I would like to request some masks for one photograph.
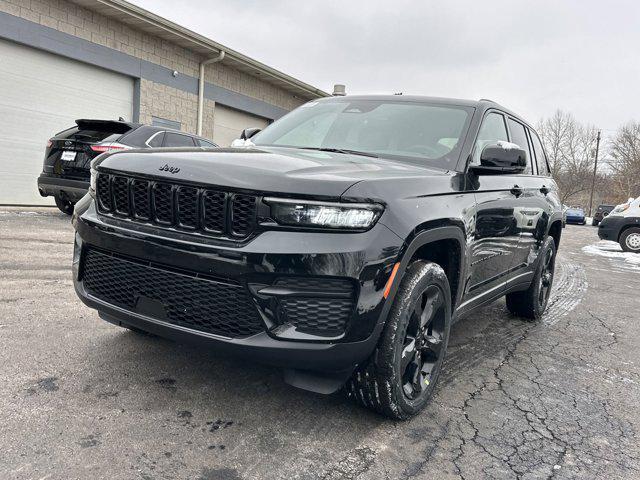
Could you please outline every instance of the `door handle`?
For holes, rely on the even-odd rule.
[[[511,188],[510,193],[517,197],[523,194],[523,190],[520,186],[516,185],[515,185]]]
[[[540,188],[540,192],[546,195],[550,192],[550,189],[544,185]]]

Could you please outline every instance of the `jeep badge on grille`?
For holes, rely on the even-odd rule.
[[[167,164],[159,168],[159,171],[166,171],[170,173],[175,174],[179,172],[180,170],[180,168],[176,167],[171,167]]]

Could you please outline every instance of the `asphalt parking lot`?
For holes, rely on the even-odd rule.
[[[214,353],[135,334],[103,322],[76,298],[71,281],[72,228],[67,217],[51,209],[0,209],[0,479],[14,479],[314,479],[486,478],[493,479],[533,478],[640,479],[640,264],[614,255],[597,255],[595,227],[569,226],[564,230],[553,297],[544,320],[532,325],[509,315],[502,301],[455,325],[444,373],[433,400],[424,413],[408,422],[394,423],[358,407],[339,396],[324,397],[297,390],[284,384],[278,371],[256,365],[249,359],[239,361],[216,357]]]

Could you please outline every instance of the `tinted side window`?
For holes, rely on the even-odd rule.
[[[196,139],[196,143],[198,143],[200,147],[212,148],[216,147],[216,145],[210,142],[200,139]]]
[[[532,130],[530,130],[533,146],[537,162],[538,170],[539,175],[549,176],[550,173],[548,167],[546,156],[543,147],[539,138],[536,132]]]
[[[482,150],[486,145],[500,141],[508,141],[508,137],[503,115],[495,112],[491,112],[484,119],[478,135],[472,159],[472,164],[479,164]]]
[[[527,154],[527,166],[524,172],[526,174],[532,174],[532,169],[530,151],[525,128],[522,124],[512,119],[508,119],[509,128],[511,135],[511,142],[516,144],[520,146]]]
[[[153,148],[157,148],[162,147],[165,134],[164,132],[160,132],[156,134],[146,143],[151,147]]]
[[[166,132],[165,134],[164,147],[191,147],[195,146],[193,138],[188,136],[174,133]]]

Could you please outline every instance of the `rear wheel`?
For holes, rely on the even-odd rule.
[[[68,215],[72,215],[74,210],[74,203],[73,203],[67,199],[62,197],[58,195],[54,197],[56,205],[60,211]]]
[[[627,252],[640,253],[640,228],[635,227],[624,230],[620,238],[619,242],[623,250]]]
[[[400,285],[376,350],[365,364],[359,367],[346,385],[347,394],[363,405],[391,418],[403,420],[409,418],[422,410],[431,396],[440,373],[448,342],[451,322],[451,305],[449,284],[445,273],[438,264],[418,261],[410,265]]]
[[[549,298],[553,282],[555,266],[556,250],[555,241],[550,235],[545,241],[541,249],[539,256],[539,260],[534,277],[528,289],[524,291],[513,292],[506,295],[506,304],[510,312],[518,316],[531,320],[539,320],[542,316],[546,308]]]
[[[593,219],[592,222],[592,226],[597,226],[599,225],[599,221],[598,221],[595,219]]]

